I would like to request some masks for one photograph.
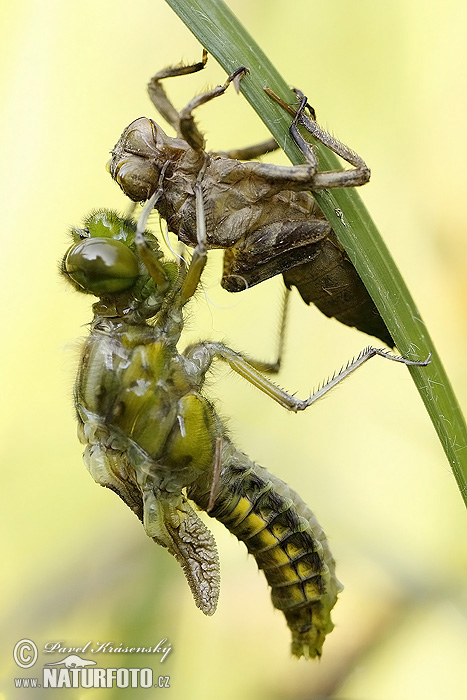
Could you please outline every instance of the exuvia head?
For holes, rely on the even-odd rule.
[[[169,137],[154,121],[145,117],[140,117],[132,122],[124,131],[112,152],[112,157],[108,164],[108,170],[127,196],[134,201],[146,201],[157,188],[162,167],[166,162],[175,162],[184,155],[188,148],[188,144],[182,139]]]

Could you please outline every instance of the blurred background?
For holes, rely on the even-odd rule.
[[[377,358],[304,415],[291,415],[220,366],[206,389],[227,421],[235,443],[256,461],[292,485],[315,511],[329,538],[345,588],[333,612],[336,628],[326,641],[321,662],[298,662],[290,657],[288,629],[280,612],[273,610],[265,580],[243,546],[219,524],[209,521],[218,543],[222,569],[222,589],[218,613],[206,619],[194,605],[178,563],[149,540],[135,517],[112,492],[98,488],[83,466],[74,417],[72,386],[90,313],[90,299],[75,294],[58,276],[57,263],[68,246],[66,231],[94,207],[127,208],[126,200],[103,167],[124,126],[138,116],[155,116],[144,87],[152,74],[170,63],[199,61],[201,47],[163,0],[107,0],[64,3],[57,0],[4,0],[0,8],[1,101],[2,289],[1,432],[3,555],[1,620],[5,698],[23,698],[27,693],[14,689],[12,676],[35,676],[46,662],[64,658],[56,653],[25,672],[11,662],[16,641],[30,637],[39,647],[58,640],[73,648],[89,641],[148,647],[167,637],[174,648],[162,665],[152,655],[99,655],[99,666],[151,666],[157,675],[171,675],[170,697],[210,700],[215,698],[381,700],[466,698],[467,617],[465,509],[442,449],[406,369]],[[467,389],[465,355],[467,340],[466,235],[467,5],[461,0],[438,3],[396,0],[390,3],[298,0],[230,0],[230,5],[288,82],[305,90],[322,124],[360,153],[372,169],[372,180],[360,192],[404,274],[465,410]],[[221,256],[211,255],[203,293],[191,305],[185,342],[200,338],[223,339],[232,347],[269,360],[275,355],[282,283],[279,278],[236,296],[220,290]],[[368,338],[309,308],[294,293],[281,385],[302,397],[369,343]],[[263,126],[245,101],[232,90],[196,115],[212,150],[248,145],[268,137]],[[212,58],[204,73],[171,81],[166,88],[180,108],[196,93],[224,81],[224,73]],[[142,690],[66,690],[68,698],[140,698]],[[283,153],[269,159],[286,164]],[[30,695],[49,698],[46,689]]]

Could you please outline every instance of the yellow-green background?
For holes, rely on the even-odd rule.
[[[406,369],[376,359],[306,414],[292,416],[220,367],[209,389],[239,446],[261,464],[294,486],[317,514],[329,536],[344,589],[333,615],[337,627],[326,643],[321,663],[291,660],[288,631],[280,613],[272,609],[266,584],[242,546],[217,523],[212,523],[222,561],[222,593],[216,616],[206,619],[195,607],[178,564],[146,538],[138,521],[112,493],[97,488],[83,466],[76,436],[71,392],[79,345],[90,319],[89,300],[66,288],[57,275],[57,263],[67,246],[66,229],[94,207],[127,208],[124,198],[103,167],[124,126],[139,115],[155,116],[144,87],[152,73],[171,62],[199,60],[200,46],[162,0],[4,1],[0,9],[1,227],[1,519],[3,527],[2,666],[5,673],[4,698],[52,697],[44,691],[14,691],[12,676],[34,676],[45,662],[64,658],[58,653],[23,672],[12,664],[13,645],[27,636],[39,645],[60,640],[71,646],[108,641],[147,646],[169,636],[174,651],[162,665],[149,656],[98,657],[99,666],[153,666],[156,674],[171,675],[171,689],[156,691],[175,699],[335,697],[344,700],[463,700],[467,695],[466,515],[452,475]],[[466,242],[467,5],[462,0],[428,3],[418,0],[327,0],[232,0],[230,5],[289,82],[306,91],[321,123],[361,153],[372,169],[372,181],[361,193],[403,272],[443,358],[462,405],[466,406]],[[201,293],[191,306],[188,338],[222,338],[236,348],[270,359],[274,353],[281,283],[278,279],[242,295],[230,296],[219,289],[220,258],[213,255],[205,285],[209,302]],[[297,296],[292,306],[282,386],[302,396],[369,342],[366,337],[306,307]],[[243,99],[232,91],[197,115],[214,150],[262,140],[265,130]],[[167,87],[179,107],[205,87],[225,80],[213,59],[203,74],[173,81]],[[54,691],[64,698],[153,697],[150,690]]]

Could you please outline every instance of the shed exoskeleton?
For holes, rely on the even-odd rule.
[[[155,206],[170,228],[184,244],[197,245],[194,186],[197,180],[201,185],[206,213],[206,247],[225,249],[222,286],[229,291],[241,291],[281,273],[287,288],[295,286],[306,303],[313,303],[325,314],[380,339],[392,347],[394,342],[374,303],[340,242],[309,190],[363,185],[369,180],[370,170],[358,155],[318,126],[312,109],[309,120],[304,113],[307,100],[303,100],[291,125],[291,134],[309,162],[304,166],[278,166],[251,160],[278,148],[273,139],[249,148],[213,153],[205,152],[205,140],[193,120],[193,110],[225,92],[229,84],[240,80],[248,70],[242,67],[230,75],[225,84],[197,96],[179,113],[172,104],[161,83],[165,78],[195,73],[204,67],[208,55],[204,51],[202,61],[194,65],[170,67],[157,73],[148,84],[149,94],[157,110],[175,129],[177,138],[169,137],[153,119],[139,117],[126,128],[112,152],[109,172],[132,201],[146,201],[156,189],[162,167],[166,169],[163,191]],[[311,148],[299,134],[298,123],[353,166],[352,170],[318,172],[316,159]]]
[[[309,658],[320,655],[326,634],[333,628],[330,613],[341,587],[335,576],[335,564],[323,532],[310,509],[289,486],[259,466],[234,446],[213,406],[203,392],[204,381],[214,359],[219,359],[285,408],[294,411],[304,410],[375,353],[408,364],[415,364],[370,347],[307,400],[301,400],[280,389],[261,373],[266,364],[247,359],[222,343],[213,341],[198,342],[181,353],[176,349],[183,327],[183,309],[198,287],[207,256],[202,186],[195,182],[197,242],[190,265],[164,260],[155,237],[146,230],[147,217],[163,192],[163,171],[157,188],[145,206],[137,224],[108,210],[91,213],[81,229],[72,229],[73,243],[62,260],[61,273],[76,290],[96,296],[90,333],[84,345],[74,391],[79,437],[85,445],[84,462],[96,482],[116,492],[141,520],[147,535],[177,558],[183,569],[198,607],[207,615],[215,612],[220,586],[218,557],[213,537],[189,501],[219,520],[249,548],[271,587],[273,605],[283,611],[292,634],[292,654]]]

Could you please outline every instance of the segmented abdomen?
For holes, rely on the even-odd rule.
[[[323,531],[312,512],[295,492],[284,483],[253,462],[229,442],[223,449],[222,469],[215,503],[209,514],[224,524],[240,541],[244,542],[248,550],[255,558],[259,568],[263,570],[270,586],[273,605],[283,611],[292,634],[292,652],[296,657],[320,657],[325,636],[333,629],[330,612],[342,587],[335,577],[335,565]],[[199,492],[195,484],[188,494],[201,508],[206,509],[209,494]]]
[[[356,270],[333,231],[331,230],[326,239],[314,245],[317,255],[310,261],[294,266],[283,273],[284,282],[288,288],[295,285],[306,304],[314,303],[327,317],[334,317],[342,323],[378,338],[391,347],[394,347],[394,342],[384,322]],[[304,248],[302,253],[305,258],[306,253]]]

